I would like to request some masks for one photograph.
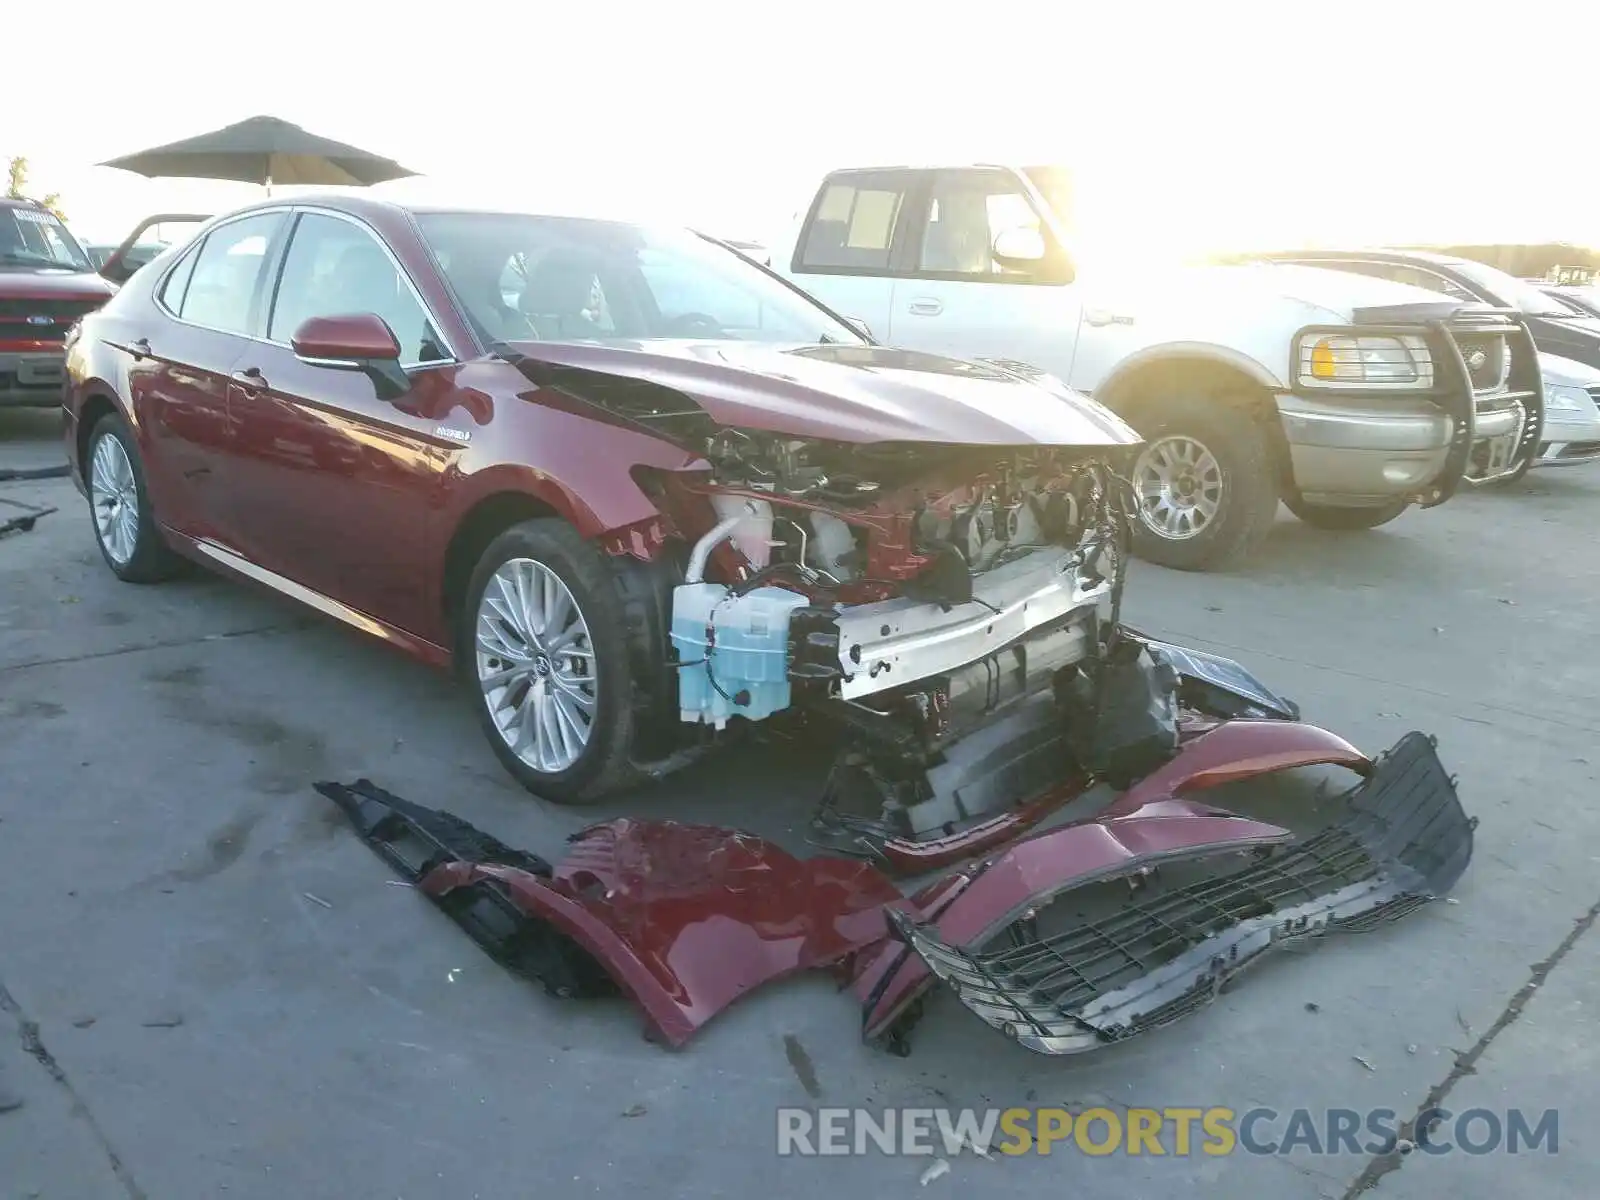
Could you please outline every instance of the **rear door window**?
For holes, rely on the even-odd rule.
[[[202,247],[197,247],[185,255],[175,269],[171,271],[162,285],[159,295],[160,302],[167,310],[175,315],[181,315],[186,292]]]
[[[888,271],[895,232],[904,206],[910,175],[842,176],[828,182],[807,226],[796,266],[800,268],[851,269],[863,271]]]
[[[253,307],[269,247],[285,216],[280,212],[271,212],[243,217],[213,229],[202,245],[178,313],[187,322],[229,333],[250,334]]]

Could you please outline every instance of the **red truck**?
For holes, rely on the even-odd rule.
[[[139,264],[127,254],[151,226],[169,223],[202,221],[206,218],[189,214],[160,214],[144,220],[98,269],[68,228],[48,208],[30,199],[0,197],[0,407],[55,407],[61,403],[67,331],[84,315],[100,307]]]

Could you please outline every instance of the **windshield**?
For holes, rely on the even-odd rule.
[[[1498,303],[1515,307],[1526,315],[1562,318],[1585,315],[1574,306],[1546,294],[1537,288],[1507,273],[1477,262],[1464,260],[1453,265],[1453,269],[1491,294]]]
[[[486,340],[628,340],[653,337],[798,343],[864,343],[857,331],[738,254],[685,230],[662,230],[609,221],[514,214],[420,213],[417,220],[444,273]]]
[[[0,210],[0,266],[36,266],[88,271],[94,269],[86,255],[63,224],[50,212],[40,209],[3,206]]]

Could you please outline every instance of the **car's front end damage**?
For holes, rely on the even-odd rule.
[[[1193,1010],[1264,949],[1324,932],[1363,929],[1444,892],[1467,865],[1472,831],[1429,739],[1413,734],[1377,760],[1300,719],[1299,709],[1228,659],[1153,639],[1121,623],[1130,501],[1125,480],[1138,435],[1091,401],[1029,383],[999,366],[963,366],[960,382],[994,401],[975,417],[905,378],[953,368],[874,347],[811,347],[755,387],[745,371],[682,366],[683,356],[604,357],[590,349],[544,345],[503,351],[545,394],[683,446],[683,469],[635,472],[661,519],[606,543],[618,560],[652,563],[671,583],[656,674],[635,679],[642,711],[675,717],[674,752],[715,740],[729,724],[819,738],[834,755],[809,830],[807,857],[742,831],[651,820],[606,821],[578,832],[558,863],[508,848],[449,815],[396,798],[367,782],[319,785],[370,844],[502,962],[564,997],[623,991],[643,1009],[651,1032],[675,1046],[749,989],[796,970],[833,969],[855,990],[867,1038],[900,1051],[930,985],[941,979],[983,1020],[1031,1050],[1065,1054],[1120,1040]],[[1317,764],[1340,766],[1361,777],[1332,828],[1305,835],[1199,801],[1196,794],[1229,782]],[[874,396],[847,419],[814,390],[818,361],[873,371]],[[1108,917],[1061,916],[1108,881],[1125,899]]]

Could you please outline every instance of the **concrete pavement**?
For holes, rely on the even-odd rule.
[[[625,1003],[561,1004],[505,974],[383,868],[309,788],[313,780],[366,774],[410,799],[450,807],[509,842],[555,857],[571,829],[619,811],[732,822],[795,841],[820,781],[812,756],[734,753],[605,810],[565,811],[533,801],[506,780],[447,680],[262,593],[209,577],[144,589],[117,583],[99,561],[82,502],[66,481],[0,484],[0,496],[60,506],[33,531],[0,541],[0,1034],[0,1084],[25,1102],[0,1116],[0,1197],[161,1198],[573,1196],[930,1195],[978,1186],[1017,1195],[1264,1197],[1576,1195],[1600,1162],[1578,1133],[1596,1115],[1591,1040],[1595,935],[1583,921],[1600,898],[1595,648],[1600,557],[1593,551],[1600,471],[1551,472],[1359,535],[1320,534],[1284,516],[1259,564],[1235,576],[1195,576],[1136,566],[1128,617],[1143,629],[1238,656],[1320,723],[1375,751],[1413,727],[1433,731],[1479,825],[1477,857],[1453,899],[1373,934],[1336,940],[1261,968],[1204,1013],[1140,1040],[1076,1060],[1045,1060],[1011,1048],[944,996],[933,1004],[905,1060],[860,1045],[854,1007],[823,978],[786,982],[742,1001],[676,1054],[647,1043]],[[1375,1168],[1359,1156],[1086,1157],[1074,1151],[989,1161],[962,1154],[922,1188],[926,1158],[776,1159],[774,1110],[781,1105],[1387,1107],[1409,1117],[1433,1095],[1450,1105],[1562,1109],[1559,1155],[1407,1157]],[[0,413],[0,464],[50,457],[45,420]]]

